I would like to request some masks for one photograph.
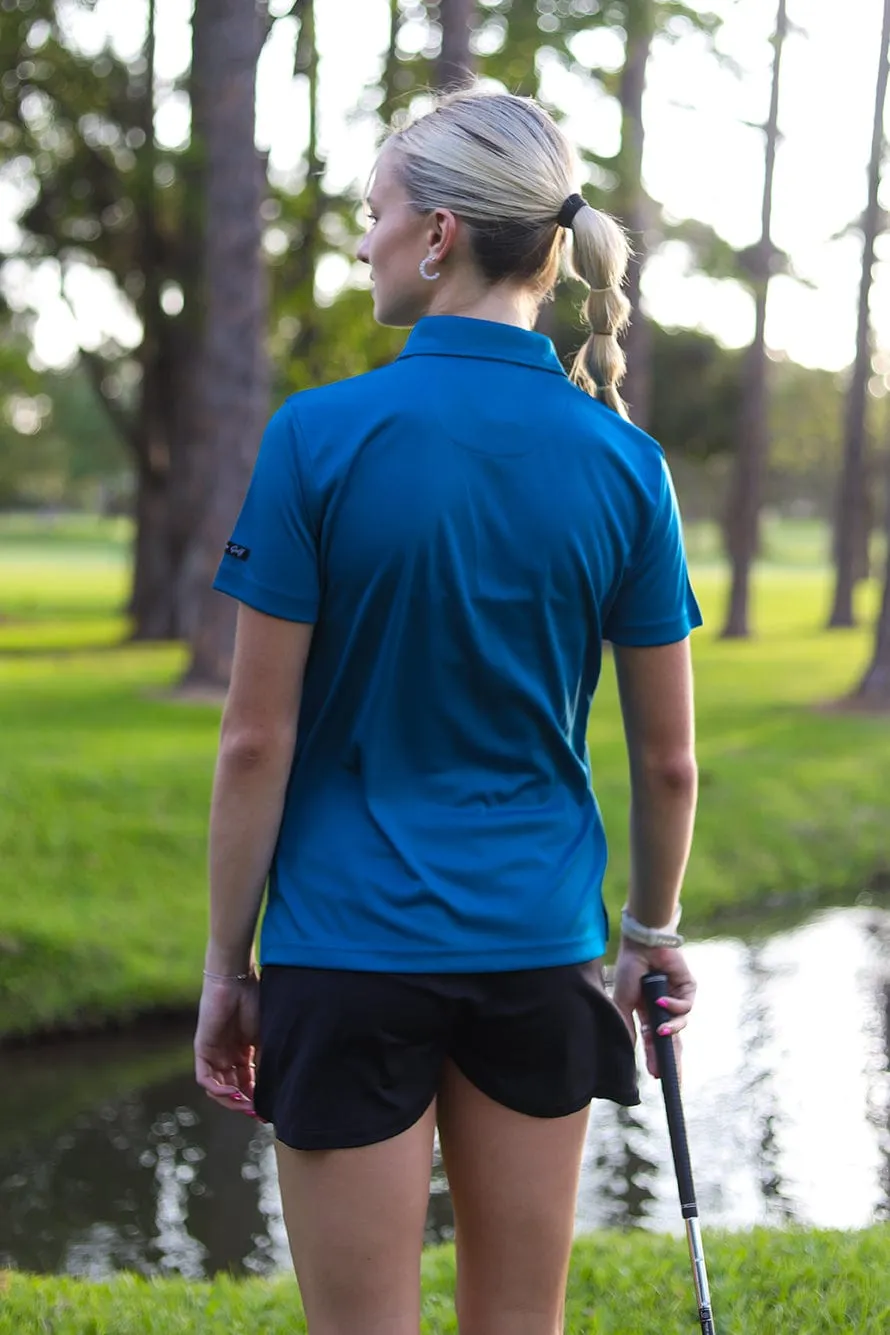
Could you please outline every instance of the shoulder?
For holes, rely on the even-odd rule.
[[[304,493],[323,498],[331,487],[348,472],[351,462],[379,420],[392,411],[393,397],[399,394],[397,366],[393,364],[357,376],[299,392],[288,398],[271,420],[266,434],[276,435],[279,449],[288,455],[293,469],[299,476]]]
[[[392,387],[399,377],[399,364],[395,362],[363,374],[298,392],[285,401],[280,410],[296,427],[318,424],[340,418],[346,418],[376,402],[384,402],[392,391]]]
[[[656,439],[575,385],[569,384],[573,415],[585,448],[593,448],[600,464],[605,464],[616,479],[656,501],[671,482],[664,450]]]

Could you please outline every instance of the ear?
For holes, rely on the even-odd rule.
[[[437,209],[431,216],[427,239],[430,253],[439,261],[443,260],[453,249],[458,233],[459,223],[454,213],[446,209]]]

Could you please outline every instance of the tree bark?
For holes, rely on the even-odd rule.
[[[443,92],[467,86],[472,82],[475,66],[470,47],[470,40],[476,17],[476,0],[439,0],[440,21],[442,28],[442,46],[434,69],[434,79],[436,90]]]
[[[166,431],[164,403],[165,391],[159,369],[163,336],[163,313],[160,306],[161,250],[156,206],[155,73],[155,0],[149,0],[146,42],[142,53],[146,65],[144,93],[140,102],[138,122],[145,138],[138,161],[140,270],[144,281],[139,306],[144,335],[138,353],[141,370],[139,421],[131,439],[136,455],[136,501],[132,591],[128,610],[132,621],[131,638],[138,640],[167,640],[176,636],[175,593],[175,564],[167,530],[170,487],[171,444]]]
[[[182,313],[167,325],[166,361],[163,380],[167,387],[171,449],[171,468],[168,528],[174,559],[175,578],[172,593],[178,635],[184,637],[194,606],[190,596],[196,581],[189,582],[188,554],[199,533],[209,494],[207,454],[201,448],[203,342],[207,307],[205,261],[207,172],[206,127],[212,88],[208,63],[213,53],[209,38],[213,15],[204,4],[194,12],[192,54],[188,85],[192,121],[190,145],[180,164],[183,208],[175,241],[174,266],[185,299]]]
[[[871,364],[872,340],[869,306],[880,214],[878,199],[884,146],[884,112],[890,68],[890,0],[884,0],[882,33],[874,112],[867,204],[863,220],[863,260],[859,296],[856,354],[847,403],[843,462],[836,504],[834,544],[836,579],[833,604],[828,624],[830,628],[851,627],[854,623],[853,598],[857,575],[857,550],[860,554],[859,567],[861,571],[861,528],[867,521],[863,502],[866,490],[866,419],[867,385]]]
[[[650,326],[641,309],[641,280],[647,257],[647,237],[651,224],[651,205],[642,183],[644,143],[643,101],[647,69],[654,33],[654,17],[652,3],[628,6],[628,26],[625,61],[620,80],[619,97],[622,113],[622,137],[619,161],[621,180],[619,190],[622,221],[628,230],[634,253],[628,270],[627,293],[632,306],[632,318],[625,342],[628,370],[621,390],[634,423],[645,430],[648,424],[651,389],[652,336]]]
[[[779,0],[774,40],[774,57],[770,108],[766,131],[766,147],[761,236],[753,255],[752,273],[755,301],[755,335],[744,360],[742,406],[726,520],[727,542],[732,570],[731,587],[727,619],[723,632],[723,638],[741,638],[749,636],[750,574],[759,546],[760,514],[769,443],[768,430],[768,397],[765,328],[773,251],[771,235],[772,202],[778,134],[778,117],[782,56],[788,28],[786,0]]]
[[[315,303],[315,278],[323,244],[321,225],[326,206],[323,184],[324,162],[319,152],[318,127],[319,58],[316,37],[314,0],[305,0],[301,13],[301,25],[295,61],[295,73],[305,75],[307,82],[309,121],[309,130],[306,154],[306,179],[303,189],[307,202],[299,245],[293,250],[291,282],[293,290],[303,297],[299,332],[294,340],[291,352],[292,359],[302,365],[302,381],[307,387],[323,383],[326,369],[320,354],[319,312]]]
[[[211,589],[214,573],[246,489],[268,410],[269,370],[266,346],[268,302],[261,252],[261,206],[264,195],[264,172],[255,145],[256,67],[263,39],[265,6],[238,0],[196,0],[195,31],[206,44],[202,94],[206,172],[205,322],[199,357],[199,433],[195,442],[207,503],[186,560],[185,585],[186,632],[192,656],[184,684],[192,688],[224,688],[228,681],[234,640],[235,604]]]
[[[887,541],[887,549],[883,593],[875,633],[875,640],[873,656],[868,669],[854,694],[855,699],[872,707],[890,711],[890,451],[888,451],[886,461],[885,506],[884,524]]]
[[[201,144],[192,143],[179,168],[183,202],[176,235],[163,240],[158,219],[154,119],[155,0],[151,0],[146,48],[146,89],[140,124],[146,139],[140,158],[139,261],[144,283],[139,305],[145,334],[139,352],[142,375],[140,412],[132,440],[137,463],[137,491],[133,589],[130,607],[133,639],[178,639],[182,634],[181,580],[185,554],[200,511],[201,492],[191,466],[191,453],[196,434],[196,352],[202,328],[203,185],[204,177]],[[201,96],[203,44],[195,43],[190,89],[194,124],[202,125]],[[161,308],[162,276],[165,272],[183,288],[184,310],[170,318]]]
[[[390,19],[389,24],[389,40],[385,64],[381,83],[383,98],[379,113],[385,124],[389,125],[397,108],[397,99],[401,91],[400,82],[401,67],[398,56],[398,39],[404,17],[398,0],[389,0]]]
[[[175,603],[172,594],[175,587],[175,567],[168,539],[169,490],[167,473],[154,471],[140,462],[137,466],[136,491],[133,582],[129,612],[132,619],[131,638],[142,641],[170,641],[176,637]]]

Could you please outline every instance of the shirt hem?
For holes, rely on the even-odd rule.
[[[313,600],[298,600],[274,593],[252,582],[220,572],[213,581],[213,589],[229,596],[264,614],[290,621],[312,624],[316,622],[318,614],[318,602]]]
[[[358,950],[333,947],[310,947],[300,944],[259,949],[261,965],[312,968],[361,972],[424,973],[494,973],[586,963],[605,955],[606,943],[601,934],[566,943],[538,944],[502,951],[428,949],[423,951],[373,950]]]
[[[693,631],[701,627],[703,623],[701,619],[632,630],[621,631],[611,634],[603,632],[603,639],[618,646],[635,647],[657,647],[680,642],[689,637]]]

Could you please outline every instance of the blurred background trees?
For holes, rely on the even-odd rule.
[[[79,23],[101,0],[5,0],[0,13],[0,180],[18,198],[17,228],[2,257],[0,323],[0,504],[5,508],[98,508],[134,516],[132,634],[143,639],[187,638],[192,647],[191,683],[225,681],[232,615],[207,588],[224,538],[237,510],[264,420],[284,394],[379,365],[396,353],[404,335],[375,327],[354,250],[362,228],[363,179],[333,179],[321,135],[319,22],[326,0],[196,0],[190,65],[176,79],[158,74],[158,0],[116,0],[142,14],[140,49],[124,51],[113,39],[85,42]],[[634,419],[664,443],[674,465],[686,515],[720,521],[734,577],[724,630],[736,636],[752,631],[748,591],[762,507],[834,521],[837,588],[832,624],[849,624],[871,530],[883,513],[886,410],[868,390],[881,355],[868,324],[871,274],[885,219],[879,204],[890,4],[886,2],[876,101],[856,359],[851,376],[802,368],[767,347],[765,314],[769,282],[792,270],[771,237],[771,197],[782,128],[781,59],[788,24],[785,0],[776,5],[771,106],[765,108],[761,239],[740,253],[701,219],[670,217],[649,191],[646,168],[647,85],[654,54],[678,43],[703,43],[714,63],[732,64],[722,41],[721,14],[678,0],[378,0],[389,30],[376,79],[354,92],[354,127],[400,122],[426,104],[426,89],[461,86],[472,76],[538,97],[561,117],[556,72],[594,117],[607,107],[617,129],[610,152],[581,144],[586,196],[623,220],[635,250],[629,286],[637,313],[629,334],[627,395]],[[754,337],[746,352],[727,348],[701,329],[661,328],[646,310],[647,267],[679,244],[690,270],[745,288],[754,297]],[[302,161],[284,180],[254,148],[253,90],[260,52],[286,31],[292,44],[293,82],[306,113]],[[32,348],[41,284],[53,286],[72,311],[80,352],[65,373],[40,365]],[[583,336],[577,322],[578,293],[566,284],[540,320],[567,359]],[[90,296],[99,286],[118,314],[100,336],[87,332]],[[156,128],[171,104],[187,119],[175,148]]]
[[[836,574],[834,599],[829,621],[830,627],[848,627],[854,624],[853,596],[856,584],[869,573],[869,535],[872,525],[868,479],[867,444],[867,388],[874,352],[870,308],[878,234],[883,230],[879,196],[886,145],[884,126],[890,55],[890,0],[884,0],[868,179],[868,197],[861,223],[863,247],[856,335],[856,350],[846,407],[842,469],[840,473],[835,516],[834,539]]]
[[[768,291],[776,259],[772,239],[772,205],[778,138],[778,121],[782,58],[788,26],[786,0],[779,0],[774,38],[774,54],[770,106],[766,129],[766,145],[760,240],[750,253],[749,270],[755,301],[755,332],[743,362],[743,382],[737,422],[734,462],[726,510],[727,551],[731,566],[731,583],[724,638],[745,637],[749,634],[749,598],[751,569],[758,550],[760,512],[768,450],[768,400],[766,330]]]

